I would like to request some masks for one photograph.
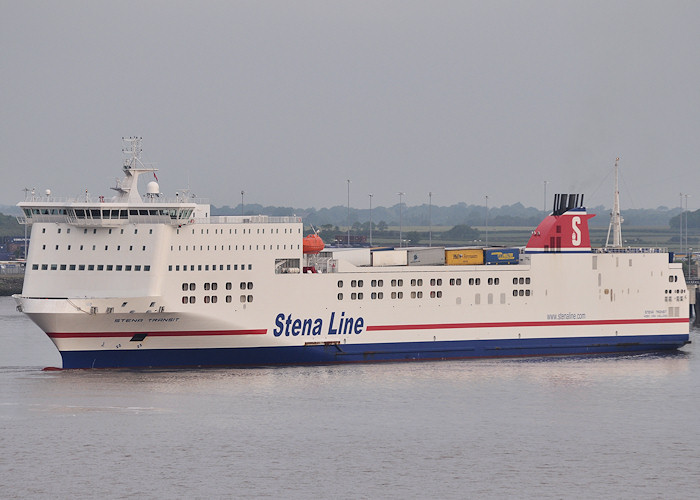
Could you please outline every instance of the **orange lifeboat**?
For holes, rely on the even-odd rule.
[[[316,234],[312,234],[307,236],[303,238],[303,254],[317,254],[323,250],[325,245],[320,237]]]

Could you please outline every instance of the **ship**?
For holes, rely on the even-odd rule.
[[[32,231],[22,292],[14,296],[18,308],[46,333],[61,354],[63,369],[108,368],[255,366],[632,353],[677,350],[689,342],[689,298],[681,266],[665,248],[591,247],[588,223],[590,217],[579,194],[555,194],[553,209],[533,231],[524,247],[500,248],[461,247],[327,248],[317,235],[306,236],[302,219],[296,216],[212,216],[210,204],[184,190],[171,199],[161,194],[155,168],[141,161],[141,138],[126,138],[122,180],[117,180],[112,196],[57,198],[51,192],[26,194],[18,220]],[[146,192],[139,192],[139,176]]]

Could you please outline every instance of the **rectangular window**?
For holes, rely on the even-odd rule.
[[[121,265],[116,265],[116,271],[122,271],[123,266]]]
[[[107,265],[106,268],[107,271],[112,271],[113,269],[113,265]]]

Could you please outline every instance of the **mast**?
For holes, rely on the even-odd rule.
[[[620,214],[619,191],[618,175],[619,167],[618,168],[619,158],[616,158],[615,165],[615,183],[614,204],[606,240],[605,248],[621,248],[622,246],[621,225],[624,220]],[[612,230],[613,236],[613,242],[611,246],[610,242],[610,234]]]
[[[116,201],[122,202],[141,203],[142,199],[138,191],[138,178],[141,173],[152,173],[156,179],[155,173],[158,169],[146,165],[141,161],[142,141],[142,137],[131,137],[127,138],[122,138],[123,144],[122,152],[125,156],[123,168],[125,177],[120,181],[118,181],[116,186],[111,188],[119,193]]]

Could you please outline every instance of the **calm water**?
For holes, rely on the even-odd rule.
[[[44,366],[60,366],[60,358],[47,337],[16,311],[10,298],[0,300],[0,498],[427,498],[699,498],[700,483],[700,331],[691,332],[693,343],[678,354],[534,360],[501,360],[287,368],[166,371],[41,371]]]

